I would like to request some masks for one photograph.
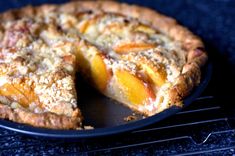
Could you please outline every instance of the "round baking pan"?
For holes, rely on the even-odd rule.
[[[40,136],[54,138],[69,139],[71,138],[76,139],[80,139],[91,138],[110,135],[118,134],[130,131],[141,128],[148,125],[158,122],[168,117],[173,115],[189,105],[201,94],[206,87],[211,77],[212,73],[212,66],[209,62],[204,68],[202,75],[202,79],[200,85],[195,88],[189,96],[185,98],[184,102],[184,106],[182,108],[174,106],[162,112],[150,117],[144,118],[144,119],[139,115],[136,120],[127,122],[124,118],[134,113],[128,108],[117,102],[103,96],[98,93],[91,88],[83,81],[78,78],[77,82],[79,87],[78,94],[80,101],[80,107],[84,117],[84,125],[90,126],[94,126],[94,129],[88,130],[54,130],[42,128],[38,128],[5,120],[0,119],[0,127],[3,128],[21,133],[34,136]]]

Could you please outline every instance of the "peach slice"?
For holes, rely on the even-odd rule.
[[[98,22],[100,18],[101,18],[103,17],[98,15],[90,19],[82,20],[80,24],[78,25],[78,29],[80,33],[84,34],[86,33],[91,29],[97,26],[98,23],[96,22]],[[93,31],[95,30],[90,30]]]
[[[117,35],[119,35],[125,33],[125,31],[122,31],[125,29],[125,25],[115,22],[113,22],[108,24],[104,27],[103,32],[108,31],[113,33]]]
[[[139,105],[145,104],[149,102],[150,102],[151,99],[155,99],[155,95],[151,87],[142,80],[136,76],[125,70],[117,70],[115,73],[117,80],[123,90],[124,94],[126,95],[128,99],[132,104]]]
[[[142,25],[138,25],[135,29],[135,31],[138,31],[143,32],[149,34],[153,34],[157,31],[148,26],[141,24]]]
[[[112,75],[111,70],[108,69],[104,61],[106,58],[106,56],[100,51],[99,50],[88,43],[80,43],[78,47],[77,45],[76,60],[77,58],[78,67],[81,72],[85,77],[93,82],[95,87],[99,90],[103,92],[105,89],[111,76]]]
[[[39,104],[39,101],[37,95],[34,93],[33,88],[28,85],[24,82],[18,84],[14,84],[6,83],[4,85],[0,87],[0,95],[4,96],[8,98],[13,101],[15,101],[20,104],[20,105],[24,107],[28,107],[30,103],[34,103],[32,102]]]
[[[107,69],[106,64],[104,62],[105,56],[101,54],[96,54],[93,58],[91,62],[91,74],[92,80],[97,88],[98,89],[101,91],[104,91],[106,88],[108,82],[111,76],[111,72]]]
[[[134,43],[122,43],[115,46],[113,47],[115,48],[113,48],[115,52],[121,54],[125,54],[129,52],[137,52],[146,50],[151,49],[156,47],[156,45],[151,43],[138,43],[132,42]]]
[[[160,64],[155,65],[155,66],[152,64],[148,64],[142,63],[144,64],[141,64],[142,69],[146,72],[150,79],[155,85],[159,87],[163,85],[165,83],[167,74],[166,73],[164,66]]]
[[[125,60],[133,60],[137,65],[140,69],[142,69],[152,83],[159,87],[163,85],[165,83],[167,76],[166,70],[164,65],[163,64],[154,62],[150,60],[144,56],[140,56],[137,54],[128,54],[126,55],[122,55],[122,58]]]
[[[86,21],[82,21],[79,26],[78,28],[79,32],[83,34],[86,33],[87,30],[91,24],[92,23],[88,20],[84,20]]]

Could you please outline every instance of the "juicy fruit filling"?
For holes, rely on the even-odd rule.
[[[121,70],[117,70],[115,74],[115,75],[117,78],[118,83],[120,83],[120,87],[121,87],[123,92],[127,97],[128,99],[132,104],[139,105],[146,103],[147,104],[153,101],[155,97],[155,96],[152,89],[145,83],[135,75],[134,75],[127,71]]]
[[[91,62],[91,74],[92,80],[93,80],[95,84],[94,84],[100,91],[104,91],[106,88],[108,84],[108,82],[110,78],[110,72],[108,70],[104,61],[104,56],[98,54],[96,55],[95,55]]]
[[[16,101],[22,106],[26,108],[30,106],[28,105],[31,103],[37,103],[35,104],[39,105],[39,101],[37,95],[36,95],[33,90],[35,90],[29,86],[23,82],[24,83],[14,84],[9,84],[7,83],[0,87],[0,95],[4,96],[11,100],[12,101]]]

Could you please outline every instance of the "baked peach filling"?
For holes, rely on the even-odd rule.
[[[166,73],[165,68],[164,70],[164,66],[160,65],[154,66],[150,64],[142,64],[141,66],[143,69],[147,74],[152,82],[153,83],[157,86],[160,87],[165,83],[167,74]]]
[[[130,55],[126,54],[128,55],[122,55],[122,59],[126,60],[131,61],[137,64],[140,70],[142,70],[147,76],[149,81],[157,87],[161,87],[167,80],[167,74],[165,65],[162,63],[155,62],[148,59],[144,56],[139,56],[135,54],[136,55],[128,54]]]
[[[106,87],[111,76],[110,70],[109,72],[108,70],[105,63],[104,62],[104,55],[100,54],[96,54],[92,60],[91,63],[91,76],[93,81],[96,88],[101,91],[105,91]]]
[[[152,34],[156,33],[156,30],[153,29],[146,25],[141,24],[137,26],[134,30],[136,31],[143,32],[148,34]]]
[[[16,102],[22,106],[26,108],[28,108],[30,104],[35,103],[33,104],[39,105],[39,101],[38,97],[34,92],[34,90],[32,86],[27,85],[27,83],[23,82],[19,83],[15,83],[9,84],[11,83],[6,83],[0,87],[0,95],[3,96],[4,96],[10,100]]]
[[[115,75],[119,84],[120,84],[120,88],[121,88],[124,94],[131,103],[137,105],[143,104],[147,104],[151,102],[151,101],[155,99],[155,95],[153,91],[149,85],[139,78],[135,75],[125,70],[117,70],[115,73]]]
[[[95,24],[96,20],[94,19],[92,20],[86,20],[82,21],[78,27],[79,32],[83,34],[85,34],[90,31],[94,31],[95,29]]]
[[[138,52],[143,51],[157,47],[156,46],[156,44],[148,43],[139,43],[132,42],[128,43],[121,43],[115,46],[113,47],[115,48],[113,48],[116,53],[123,54],[131,52]]]

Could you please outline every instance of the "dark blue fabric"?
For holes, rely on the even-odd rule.
[[[209,150],[211,155],[230,155],[234,153],[235,141],[235,136],[234,131],[229,131],[230,127],[227,121],[223,120],[199,126],[182,128],[167,128],[157,133],[145,132],[123,136],[119,136],[111,138],[99,138],[93,141],[76,143],[63,143],[63,141],[57,141],[43,140],[27,137],[17,133],[0,129],[0,140],[1,144],[0,151],[0,155],[32,155],[30,154],[39,155],[89,155],[103,155],[107,154],[118,155],[143,155],[176,154],[199,151],[205,151]],[[129,3],[143,5],[175,18],[182,24],[187,27],[193,32],[201,37],[205,43],[206,48],[210,55],[210,58],[214,63],[215,68],[212,82],[210,86],[210,91],[209,95],[223,95],[230,94],[234,96],[234,91],[228,91],[228,86],[232,88],[232,84],[234,84],[234,77],[232,77],[235,67],[235,0],[121,0]],[[18,8],[29,4],[36,5],[47,3],[62,3],[68,0],[0,0],[0,12],[13,8]],[[209,114],[205,114],[196,118],[204,119],[204,115],[209,120],[215,116],[219,118],[226,117],[220,112],[216,110]],[[181,120],[185,120],[185,122],[190,122],[194,116],[188,116],[184,118],[182,113],[181,117],[172,117],[176,119],[164,124],[170,126],[173,122],[177,123]],[[133,144],[133,143],[140,145],[131,147],[126,148],[121,148],[114,150],[110,149],[105,150],[101,153],[93,152],[87,153],[87,151],[94,151],[115,146],[120,147]],[[182,138],[177,140],[161,142],[160,140],[169,138],[169,136]],[[209,137],[209,132],[225,131],[222,133],[215,133]],[[152,144],[140,144],[154,139]],[[206,103],[209,107],[213,103]],[[228,66],[233,67],[228,70]],[[227,104],[231,101],[227,99]],[[198,142],[196,138],[201,138]]]

